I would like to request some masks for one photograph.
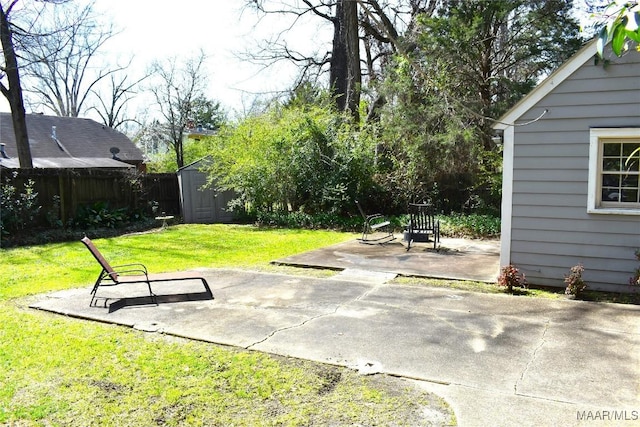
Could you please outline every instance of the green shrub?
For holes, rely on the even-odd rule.
[[[633,276],[629,278],[629,284],[633,286],[640,286],[640,267],[639,267],[635,269],[634,274]],[[636,249],[634,253],[636,260],[640,261],[640,249]]]
[[[33,221],[40,211],[41,207],[38,203],[38,193],[34,191],[34,180],[29,180],[23,185],[23,190],[19,193],[15,186],[8,183],[0,184],[0,227],[2,231],[2,235],[6,235],[13,231],[24,229],[29,223]]]
[[[249,215],[258,225],[265,226],[272,226],[297,229],[326,229],[346,231],[352,231],[359,230],[362,226],[362,219],[359,217],[347,217],[329,213],[309,214],[303,212],[267,211],[256,211]]]
[[[242,201],[262,211],[280,210],[316,214],[329,213],[345,216],[353,207],[353,200],[364,194],[372,193],[375,159],[375,149],[377,142],[372,133],[366,129],[356,128],[350,120],[326,106],[294,106],[275,105],[264,114],[247,118],[233,127],[225,127],[209,142],[211,159],[210,176],[220,190],[233,189]]]
[[[341,216],[329,213],[308,214],[300,211],[294,212],[256,210],[248,213],[246,219],[263,226],[271,226],[289,228],[320,229],[328,229],[352,232],[361,232],[363,224],[363,219],[359,214],[350,216]],[[500,235],[500,219],[487,215],[469,215],[455,214],[451,216],[440,216],[441,234],[448,237],[479,238],[494,238]],[[408,221],[407,214],[398,216],[389,216],[388,219],[396,232],[401,232]]]
[[[76,216],[72,221],[72,226],[77,228],[81,227],[98,228],[102,227],[111,228],[116,228],[130,220],[127,208],[111,209],[107,202],[97,202],[89,206],[79,206],[77,212]]]
[[[450,214],[452,215],[440,217],[441,234],[446,236],[453,237],[488,238],[500,236],[500,218],[490,215],[468,214]]]

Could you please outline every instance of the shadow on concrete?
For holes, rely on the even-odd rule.
[[[96,297],[92,305],[94,307],[108,308],[108,312],[112,313],[124,308],[129,307],[166,304],[173,303],[193,301],[198,301],[213,300],[214,298],[211,293],[205,292],[200,292],[198,293],[187,293],[164,295],[157,295],[153,298],[149,296],[114,298]]]

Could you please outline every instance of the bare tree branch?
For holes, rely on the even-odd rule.
[[[349,61],[353,67],[351,74],[356,73],[356,64],[363,63],[363,69],[358,72],[369,79],[361,84],[375,81],[380,75],[389,55],[396,52],[396,43],[413,43],[403,40],[403,35],[413,26],[417,16],[423,13],[432,14],[443,0],[255,0],[246,0],[246,7],[261,12],[264,16],[275,14],[285,17],[290,16],[294,19],[286,28],[280,30],[276,38],[257,45],[260,49],[244,54],[245,59],[269,67],[280,61],[286,61],[296,64],[299,68],[299,77],[296,83],[302,81],[310,81],[308,76],[313,75],[319,76],[329,72],[329,85],[336,93],[336,100],[340,101],[339,108],[343,108],[341,99],[349,99],[353,107],[355,93],[346,98],[341,97],[350,84],[360,87],[361,76],[347,75],[345,61]],[[333,44],[329,52],[301,52],[290,49],[285,41],[288,33],[303,17],[311,14],[317,16],[320,20],[331,24],[334,31]],[[343,20],[351,14],[340,16],[341,11],[355,7],[357,3],[361,9],[357,22],[348,24]],[[346,45],[340,45],[340,36],[353,35],[360,38],[361,43],[350,42],[348,55],[344,50]],[[367,93],[372,97],[371,105],[380,105],[374,88],[368,87]],[[355,31],[347,31],[350,25]],[[343,82],[336,85],[339,80]]]
[[[204,63],[206,59],[205,53],[201,51],[198,55],[185,60],[174,57],[164,62],[157,61],[152,64],[152,74],[158,81],[149,88],[154,96],[162,117],[164,129],[169,143],[175,153],[178,167],[184,166],[183,135],[186,128],[193,115],[196,101],[204,97],[206,82]]]
[[[115,72],[122,71],[124,67],[116,66],[108,67],[99,61],[100,49],[117,34],[111,24],[105,25],[99,22],[92,9],[93,3],[81,9],[74,6],[67,8],[53,8],[37,26],[36,31],[41,34],[37,46],[33,46],[24,54],[28,62],[25,68],[25,77],[31,83],[27,92],[28,103],[35,109],[46,108],[60,116],[78,117],[87,110],[86,102],[94,93],[93,88],[104,79]]]
[[[144,80],[148,79],[149,73],[136,80],[130,82],[128,74],[113,73],[109,75],[110,83],[110,90],[106,95],[94,88],[92,90],[97,100],[97,105],[92,106],[89,110],[95,111],[100,117],[104,125],[114,129],[116,129],[128,122],[137,122],[137,120],[125,117],[126,107],[130,100],[134,98],[137,93],[136,90]],[[127,69],[131,62],[129,60],[129,64],[122,69]]]

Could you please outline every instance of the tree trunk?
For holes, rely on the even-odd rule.
[[[336,6],[336,14],[333,21],[334,27],[333,47],[330,65],[330,87],[335,97],[337,108],[341,111],[349,111],[357,122],[359,118],[359,111],[361,76],[359,48],[357,2],[346,0],[338,0]]]
[[[21,168],[33,168],[26,122],[26,114],[23,100],[16,54],[14,47],[11,30],[7,14],[0,4],[0,37],[5,63],[5,70],[8,86],[1,85],[0,88],[3,94],[7,99],[10,105],[12,119],[18,154],[19,163]]]

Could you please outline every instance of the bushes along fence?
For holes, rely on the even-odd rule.
[[[158,212],[174,215],[180,215],[180,202],[178,182],[176,174],[144,174],[129,170],[125,171],[94,169],[23,169],[17,170],[0,168],[0,184],[14,186],[19,192],[30,179],[34,184],[33,188],[38,195],[38,204],[42,206],[35,225],[47,225],[47,216],[57,216],[63,225],[75,217],[79,207],[91,206],[97,203],[105,203],[112,209],[127,209],[151,214],[154,205]]]

